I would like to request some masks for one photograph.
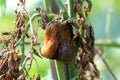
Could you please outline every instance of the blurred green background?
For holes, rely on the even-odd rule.
[[[92,0],[93,4],[92,10],[90,14],[89,13],[89,18],[92,25],[94,29],[95,33],[96,42],[102,40],[103,42],[106,38],[107,39],[113,40],[119,44],[120,44],[120,0]],[[1,8],[0,11],[0,36],[1,38],[1,33],[5,31],[12,31],[14,28],[14,23],[15,17],[14,10],[15,10],[17,6],[16,5],[18,1],[19,0],[7,0],[6,4],[6,8],[2,10]],[[104,53],[103,52],[105,59],[107,62],[112,71],[119,80],[120,78],[120,47],[116,47],[102,46]],[[40,72],[40,74],[42,78],[42,80],[52,79],[51,76],[50,69],[49,60],[44,58],[42,59],[38,58],[40,57],[35,56],[39,65],[39,68],[37,68],[37,65],[34,60],[32,67],[32,68],[30,72],[31,75],[36,74],[34,73]],[[95,61],[97,66],[100,71],[100,76],[101,80],[113,80],[113,79],[107,70],[105,66],[101,60],[98,56],[96,56]],[[27,8],[30,13],[33,14],[36,7],[43,7],[42,2],[42,0],[27,0],[26,3]],[[37,29],[38,35],[38,41],[41,42],[43,38],[43,32],[45,32],[41,29],[39,27],[37,23],[38,18],[33,22],[33,26]],[[25,53],[27,54],[28,52],[29,46],[27,46],[26,49]],[[39,46],[38,46],[36,48],[39,52]],[[67,0],[61,0],[64,2]]]

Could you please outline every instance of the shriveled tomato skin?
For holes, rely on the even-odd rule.
[[[76,49],[77,49],[75,41],[73,38],[73,29],[71,24],[67,24],[60,27],[60,36],[58,48],[56,52],[57,54],[57,58],[56,59],[65,63],[69,63],[72,62],[73,58],[75,58]]]
[[[51,22],[46,26],[46,30],[44,36],[44,40],[42,44],[41,51],[42,56],[49,58],[52,58],[54,55],[58,47],[59,42],[58,39],[58,32],[59,34],[58,28],[59,26],[57,21],[53,21]]]
[[[42,44],[41,51],[42,56],[43,56],[47,58],[54,59],[58,60],[64,63],[70,63],[73,59],[75,56],[74,56],[76,52],[76,48],[77,49],[75,40],[73,38],[73,29],[71,24],[62,25],[59,21],[51,21],[46,27],[46,31],[44,35],[44,40]]]

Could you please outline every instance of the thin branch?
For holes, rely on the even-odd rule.
[[[117,43],[113,43],[103,42],[95,42],[95,46],[106,47],[112,47],[119,48],[120,46],[120,44],[116,42]],[[23,42],[27,45],[30,45],[30,42]],[[41,43],[37,43],[35,44],[39,46],[40,44]],[[0,51],[3,53],[5,51]],[[21,41],[21,40],[22,39],[18,40]],[[20,42],[19,41],[19,43],[20,43]],[[17,44],[16,45],[17,47]]]
[[[43,0],[44,7],[46,11],[46,13],[51,13],[51,3],[50,5],[51,1],[52,0]]]
[[[25,43],[24,45],[25,39],[26,38],[23,38],[21,46],[22,55],[21,58],[21,65],[23,62],[25,57],[24,53],[25,49]]]
[[[59,61],[55,61],[56,71],[58,76],[58,80],[66,80],[66,79],[63,68],[63,63]]]
[[[7,50],[5,49],[6,50],[1,50],[0,53],[1,54],[5,53]],[[32,43],[28,42],[24,42],[25,45],[30,45]],[[42,43],[40,42],[41,43],[37,43],[34,45],[38,46]],[[10,43],[10,42],[9,41],[9,43]],[[0,44],[1,44],[1,43],[0,42]]]
[[[25,42],[26,45],[30,45],[32,43],[28,42]],[[41,43],[37,43],[34,45],[39,46],[40,46]]]
[[[75,18],[76,14],[75,11],[74,7],[73,3],[74,5],[73,0],[68,0],[68,13],[70,17],[74,17]]]
[[[64,73],[65,77],[66,80],[70,80],[69,70],[68,65],[69,64],[63,64]]]
[[[95,43],[96,46],[105,47],[103,46],[108,47],[113,47],[120,48],[120,44],[116,42],[110,42],[104,41],[106,42],[95,42]]]
[[[28,15],[29,21],[30,26],[31,34],[34,34],[32,26],[32,22],[30,18],[31,18],[30,15],[27,10],[25,6],[23,4],[23,8],[27,15]]]
[[[108,71],[110,73],[114,80],[118,80],[114,74],[113,73],[106,61],[103,57],[101,52],[97,50],[97,53],[101,59]]]
[[[28,22],[26,26],[26,33],[28,31],[30,23],[35,17],[41,15],[38,13],[36,13],[32,15]],[[24,39],[25,35],[21,35],[23,36],[19,39],[15,45],[16,48],[19,44],[20,44],[23,39]]]

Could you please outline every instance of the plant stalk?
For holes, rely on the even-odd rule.
[[[36,13],[32,15],[26,26],[26,27],[25,31],[28,32],[30,26],[30,22],[37,16],[40,14],[38,13]],[[16,42],[15,47],[17,47],[20,43],[21,45],[21,40],[22,42],[25,37],[25,35],[22,35],[20,39]]]
[[[76,18],[76,13],[74,9],[74,5],[73,0],[68,0],[68,13],[70,17],[75,18]],[[73,63],[71,62],[72,63],[68,64],[69,73],[68,73],[70,77],[70,79],[74,78],[77,74],[77,70]],[[76,55],[77,52],[76,51],[72,54],[75,55]],[[73,59],[73,61],[74,61],[74,60]]]
[[[56,2],[60,9],[60,15],[61,13],[64,17],[64,19],[68,19],[69,17],[69,16],[66,9],[61,0],[56,0]]]
[[[44,7],[46,11],[46,13],[49,13],[47,14],[51,13],[51,3],[50,5],[51,1],[52,0],[43,0]]]
[[[111,42],[113,43],[101,42],[95,42],[96,47],[97,46],[104,47],[113,47],[120,48],[120,44],[115,42],[116,43]]]
[[[58,80],[66,80],[65,73],[64,75],[63,63],[59,61],[55,61],[56,70],[58,71],[56,71],[58,76]]]
[[[21,65],[23,62],[25,57],[24,53],[25,49],[25,43],[24,45],[25,41],[25,37],[23,37],[21,45],[21,49],[22,53],[21,58]]]
[[[68,0],[68,13],[70,17],[72,17],[76,18],[76,13],[75,12],[73,0]]]

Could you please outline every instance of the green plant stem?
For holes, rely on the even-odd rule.
[[[46,13],[51,13],[51,0],[43,0],[44,7],[46,11]]]
[[[73,0],[68,0],[68,13],[70,17],[76,18],[76,13],[74,9],[73,10],[74,6],[73,8],[74,4],[73,6]],[[74,65],[75,64],[71,63],[68,65],[69,71],[69,73],[68,73],[70,77],[70,79],[75,78],[73,77],[77,76],[77,70]],[[77,52],[76,51],[72,54],[76,54]],[[77,26],[76,24],[75,26]]]
[[[68,13],[70,17],[74,17],[75,19],[76,16],[75,9],[73,9],[74,7],[73,8],[74,4],[73,6],[73,0],[68,0]]]
[[[32,15],[27,24],[26,27],[25,31],[28,32],[29,26],[30,28],[30,23],[35,17],[41,15],[38,13],[36,13]],[[20,39],[19,39],[15,45],[16,48],[19,44],[21,44],[21,41],[23,41],[25,37],[25,35],[22,35]]]
[[[110,74],[113,78],[114,80],[118,80],[110,68],[108,64],[104,58],[103,59],[102,53],[98,53],[100,52],[96,53],[98,54],[105,66]]]
[[[58,80],[66,80],[65,77],[63,66],[63,63],[58,61],[55,61],[56,68],[58,77]]]
[[[25,40],[24,42],[25,38],[26,37],[23,37],[21,47],[22,54],[21,57],[21,65],[23,62],[25,57],[24,52],[25,48],[24,44]]]
[[[97,46],[104,47],[113,47],[120,48],[120,44],[115,42],[114,43],[112,42],[113,43],[101,42],[95,42],[96,47]]]
[[[69,17],[69,16],[66,9],[61,0],[56,0],[56,2],[60,9],[60,13],[63,14],[64,18],[64,19],[68,19]]]
[[[98,46],[105,47],[103,46],[107,47],[111,47],[120,48],[120,43],[114,42],[114,43],[102,42],[95,42],[95,45]],[[26,45],[30,45],[30,42],[25,42]],[[40,44],[41,43],[36,43],[36,46],[39,46]],[[0,51],[3,52],[4,54],[4,51]]]

